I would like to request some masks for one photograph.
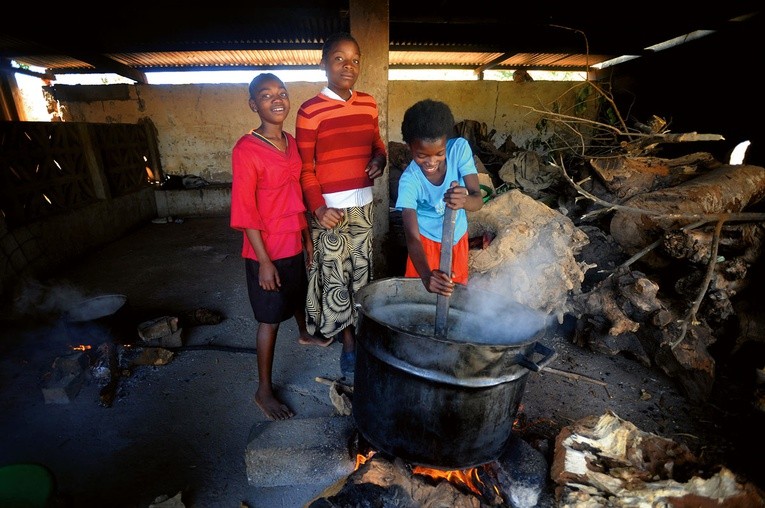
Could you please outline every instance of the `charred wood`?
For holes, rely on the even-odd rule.
[[[448,507],[461,508],[483,508],[493,505],[483,504],[475,494],[462,492],[454,485],[445,480],[434,481],[421,475],[413,475],[405,463],[399,459],[390,460],[377,453],[350,475],[346,479],[337,493],[329,495],[325,494],[309,504],[307,508],[337,508],[375,506],[393,506],[405,508],[427,507],[434,508]]]

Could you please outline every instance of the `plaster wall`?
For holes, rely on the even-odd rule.
[[[150,117],[157,130],[158,145],[163,172],[167,174],[199,176],[211,182],[231,182],[231,150],[239,138],[260,124],[259,116],[250,110],[248,103],[248,84],[129,85],[129,97],[124,100],[59,100],[64,112],[64,121],[135,123],[141,118]],[[320,90],[322,84],[298,82],[287,84],[291,100],[291,113],[285,125],[287,131],[295,133],[295,116],[300,104]],[[105,85],[92,85],[101,89]]]
[[[104,85],[93,85],[100,90],[98,98],[88,99],[86,85],[80,85],[77,95],[63,93],[66,87],[56,86],[65,121],[133,123],[148,116],[157,128],[159,149],[163,172],[170,174],[199,176],[213,183],[231,182],[231,149],[238,138],[259,125],[259,117],[249,109],[247,84],[145,85],[128,85],[129,93],[104,97]],[[388,86],[387,111],[387,125],[382,126],[390,141],[401,141],[401,123],[405,110],[418,100],[429,98],[444,101],[452,108],[456,121],[473,120],[486,124],[488,132],[495,128],[494,144],[498,146],[509,136],[520,147],[539,135],[536,125],[542,114],[531,110],[550,111],[555,103],[564,111],[574,103],[576,91],[583,83],[537,81],[524,83],[488,81],[389,81]],[[291,113],[285,125],[286,130],[294,133],[296,112],[300,104],[320,91],[323,83],[293,82],[287,84],[291,99]],[[68,100],[66,95],[72,95],[77,100]],[[105,85],[119,87],[126,85]]]

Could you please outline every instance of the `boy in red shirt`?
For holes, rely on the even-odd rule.
[[[290,109],[289,96],[283,82],[273,74],[265,73],[255,77],[249,85],[249,107],[261,118],[261,125],[238,140],[232,151],[232,190],[230,227],[243,232],[242,256],[245,261],[246,277],[250,302],[258,325],[256,346],[259,382],[255,401],[267,418],[274,420],[288,419],[295,414],[275,396],[271,378],[275,343],[280,323],[294,316],[298,325],[300,335],[298,339],[301,344],[328,345],[332,340],[322,340],[308,333],[305,322],[305,301],[307,285],[306,269],[312,258],[312,247],[299,180],[301,163],[294,137],[281,129]]]

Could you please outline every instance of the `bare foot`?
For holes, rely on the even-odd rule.
[[[258,393],[255,394],[254,400],[266,417],[271,420],[285,420],[291,418],[294,414],[286,405],[282,403],[272,395],[262,396]]]
[[[334,339],[333,337],[322,339],[313,335],[309,334],[305,332],[298,337],[298,342],[302,345],[315,345],[323,347],[326,347],[333,343]]]

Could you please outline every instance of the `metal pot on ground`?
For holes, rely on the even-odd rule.
[[[436,295],[427,292],[417,278],[387,278],[372,282],[356,293],[356,305],[359,315],[356,370],[354,380],[353,415],[357,429],[373,447],[414,464],[443,469],[465,469],[497,460],[512,434],[512,428],[524,390],[528,372],[540,370],[557,356],[554,351],[538,342],[546,322],[545,318],[528,307],[512,302],[503,305],[503,315],[497,315],[494,334],[483,323],[476,323],[473,307],[485,299],[497,300],[500,296],[459,285],[451,297],[446,339],[434,337]],[[531,359],[536,355],[542,357],[538,362]]]
[[[108,342],[127,344],[135,342],[137,336],[136,325],[126,296],[119,294],[107,294],[84,299],[72,305],[64,312],[63,323],[69,340],[76,343],[92,345]]]

